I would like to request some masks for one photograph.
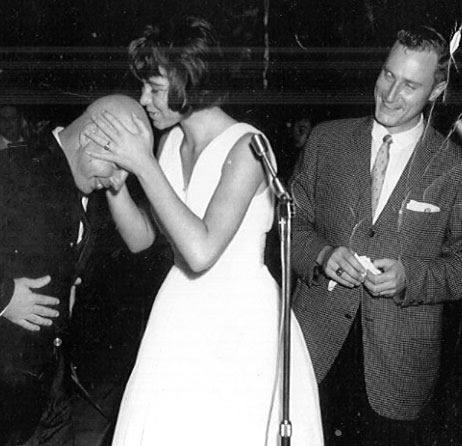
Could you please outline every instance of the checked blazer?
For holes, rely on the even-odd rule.
[[[343,345],[360,306],[366,390],[371,407],[380,415],[394,419],[409,420],[417,418],[431,395],[439,372],[443,314],[443,302],[460,299],[462,295],[462,149],[444,138],[429,125],[425,131],[384,209],[373,225],[371,213],[371,185],[370,166],[372,117],[327,122],[315,127],[302,153],[291,180],[291,187],[295,205],[295,215],[293,221],[292,265],[297,280],[293,297],[293,309],[301,325],[319,383],[324,379]],[[400,295],[389,298],[373,298],[364,286],[350,289],[337,284],[332,291],[328,291],[328,280],[325,276],[317,277],[315,260],[324,245],[349,247],[360,255],[366,255],[373,260],[381,258],[401,259],[406,275],[406,288]],[[410,200],[433,205],[434,212],[422,212],[410,209]]]

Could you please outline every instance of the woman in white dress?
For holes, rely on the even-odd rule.
[[[136,175],[151,205],[149,214],[136,207],[125,187],[117,193],[108,192],[109,205],[120,232],[131,251],[139,251],[151,246],[159,229],[167,236],[175,253],[175,263],[156,297],[134,368],[124,393],[113,441],[113,445],[210,446],[276,446],[280,440],[281,403],[278,354],[280,335],[280,290],[263,263],[265,237],[272,225],[274,201],[262,164],[254,156],[249,146],[251,136],[259,131],[250,125],[237,122],[220,108],[221,97],[217,92],[222,81],[217,46],[208,23],[198,18],[191,17],[176,23],[164,34],[160,28],[148,28],[143,37],[130,44],[131,69],[143,83],[141,101],[157,130],[169,129],[160,142],[158,160],[153,155],[151,133],[136,116],[130,130],[108,113],[93,117],[106,136],[88,135],[107,150],[96,158],[113,162]],[[292,320],[291,420],[293,425],[292,446],[318,446],[323,444],[316,380],[298,323]]]

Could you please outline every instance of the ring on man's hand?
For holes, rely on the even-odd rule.
[[[336,270],[337,277],[338,275],[339,277],[343,274],[344,270],[340,267]]]
[[[103,149],[104,147],[104,150],[109,151],[110,149],[110,147],[111,141],[109,141],[104,145]]]

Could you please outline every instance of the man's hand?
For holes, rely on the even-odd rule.
[[[37,294],[30,289],[40,289],[48,284],[51,280],[50,276],[45,276],[37,279],[23,278],[14,279],[15,285],[13,296],[4,311],[2,316],[14,323],[30,331],[39,331],[41,326],[48,326],[52,325],[52,318],[56,317],[60,314],[55,310],[48,307],[60,304],[57,298],[45,295]]]
[[[322,264],[323,270],[326,276],[342,285],[350,288],[358,286],[363,282],[366,274],[366,270],[362,266],[356,258],[353,252],[347,247],[342,246],[337,248],[327,249],[323,252],[323,258],[320,263]]]
[[[370,291],[373,296],[382,297],[393,297],[402,291],[405,287],[405,270],[401,261],[392,259],[380,259],[373,262],[377,268],[383,271],[383,273],[375,275],[369,272],[367,274],[363,285]]]

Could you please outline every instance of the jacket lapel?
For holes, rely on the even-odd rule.
[[[441,148],[441,143],[438,138],[435,130],[429,125],[422,138],[419,142],[414,152],[414,156],[411,158],[411,162],[408,183],[408,189],[409,191],[416,188],[421,183],[427,172],[430,165]]]
[[[355,147],[357,151],[356,156],[352,157],[353,161],[352,171],[355,183],[355,189],[359,193],[357,205],[357,221],[372,221],[371,212],[371,183],[370,170],[371,146],[372,136],[371,138],[372,119],[369,119],[362,125],[355,130],[352,135],[352,147]]]

